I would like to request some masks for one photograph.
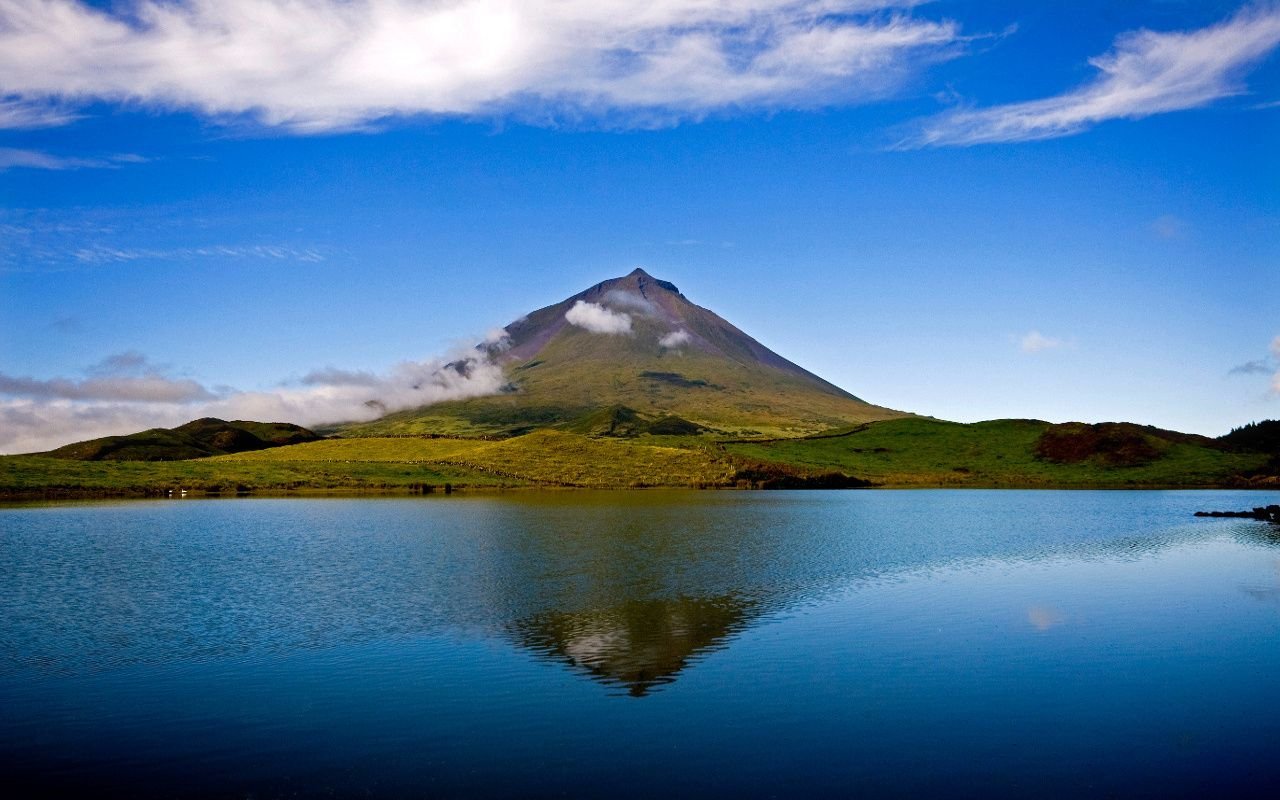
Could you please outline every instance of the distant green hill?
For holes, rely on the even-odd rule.
[[[321,438],[311,431],[293,424],[246,421],[227,422],[216,418],[202,418],[172,429],[156,428],[128,435],[107,437],[70,444],[44,454],[49,457],[85,461],[177,461],[258,450],[313,441]]]
[[[1050,423],[1034,420],[1000,420],[967,424],[918,418],[886,421],[854,428],[837,435],[725,444],[726,452],[746,457],[856,475],[882,485],[905,486],[1102,487],[1207,486],[1280,487],[1280,471],[1271,468],[1269,453],[1253,450],[1234,450],[1221,440],[1125,423]]]

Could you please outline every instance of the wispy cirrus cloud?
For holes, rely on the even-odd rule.
[[[127,102],[156,108],[189,110],[212,117],[246,117],[301,133],[356,128],[393,116],[514,114],[536,119],[604,120],[627,125],[659,124],[722,110],[812,107],[884,96],[929,63],[956,55],[964,43],[957,22],[915,17],[913,0],[541,0],[139,0],[114,11],[76,0],[4,0],[0,5],[0,92],[30,114],[90,101]]]
[[[317,263],[325,260],[325,254],[316,248],[300,248],[278,245],[214,245],[210,246],[175,248],[143,248],[96,246],[81,248],[72,253],[75,260],[87,264],[127,262],[149,260],[186,260],[206,258],[228,258],[235,259],[250,258]]]
[[[1270,2],[1246,7],[1225,21],[1193,31],[1157,32],[1142,29],[1119,36],[1111,51],[1088,61],[1100,72],[1091,82],[1056,97],[975,109],[959,108],[925,120],[897,146],[902,149],[1040,140],[1077,134],[1105,121],[1116,119],[1137,119],[1157,114],[1196,108],[1246,92],[1243,75],[1280,45],[1280,6]]]
[[[0,273],[53,271],[116,264],[155,262],[223,263],[251,260],[311,264],[329,261],[344,252],[339,248],[303,241],[283,241],[266,238],[280,234],[280,224],[263,229],[246,242],[228,238],[246,236],[242,230],[224,230],[239,221],[193,213],[186,207],[159,206],[147,208],[81,208],[47,209],[0,208]]]
[[[48,100],[26,101],[16,98],[0,98],[0,129],[27,129],[59,126],[74,121],[79,116],[66,110],[59,105]]]
[[[118,168],[126,164],[144,163],[149,159],[136,154],[114,154],[97,157],[67,156],[58,155],[38,150],[0,147],[0,171],[16,168],[41,169],[46,170],[109,169]]]

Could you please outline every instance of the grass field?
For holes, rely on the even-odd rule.
[[[198,492],[422,492],[431,488],[536,487],[629,488],[653,486],[712,487],[857,485],[857,481],[839,481],[842,475],[889,487],[1000,487],[1079,488],[1203,487],[1255,485],[1242,476],[1259,475],[1268,487],[1278,481],[1267,466],[1269,455],[1229,451],[1212,440],[1128,426],[1120,453],[1129,460],[1117,464],[1117,454],[1101,452],[1067,464],[1036,454],[1047,430],[1060,434],[1073,428],[1024,419],[967,424],[911,418],[870,423],[841,434],[767,441],[724,441],[712,436],[595,437],[548,429],[501,440],[400,437],[330,439],[217,457],[165,462],[80,461],[33,456],[0,457],[0,497],[126,495],[162,495],[171,489]]]
[[[877,422],[844,436],[787,440],[758,444],[726,444],[725,451],[736,455],[846,473],[890,486],[1100,487],[1177,486],[1220,486],[1230,484],[1234,477],[1257,469],[1267,462],[1267,456],[1255,453],[1231,453],[1198,444],[1152,440],[1160,455],[1149,463],[1121,466],[1094,459],[1071,464],[1056,463],[1036,457],[1034,448],[1050,424],[1031,420],[1002,420],[965,424],[918,418]]]
[[[656,447],[630,440],[598,439],[546,430],[510,439],[495,441],[451,439],[387,438],[361,438],[337,439],[222,457],[210,461],[241,464],[408,463],[463,470],[496,478],[507,478],[526,483],[576,487],[711,486],[726,485],[732,481],[735,470],[729,461],[700,448]]]
[[[622,440],[596,439],[550,431],[541,431],[521,437],[499,441],[403,438],[336,439],[211,458],[158,462],[80,461],[33,456],[0,456],[0,496],[163,495],[171,489],[213,493],[339,491],[421,491],[426,487],[478,488],[535,486],[613,488],[653,486],[731,486],[735,470],[728,460],[697,448],[653,447]]]
[[[446,484],[461,487],[523,486],[528,482],[445,465],[423,464],[390,461],[338,463],[307,461],[238,461],[233,459],[213,458],[161,462],[79,461],[33,456],[0,456],[0,497],[81,496],[161,496],[171,489],[207,493],[336,491],[340,492],[393,491],[408,493],[441,488]]]

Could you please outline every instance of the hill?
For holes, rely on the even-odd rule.
[[[44,454],[53,458],[87,461],[177,461],[258,450],[318,440],[319,436],[308,429],[288,423],[266,423],[250,421],[225,421],[214,418],[201,418],[172,429],[156,428],[128,435],[107,437],[70,444]]]
[[[643,434],[632,437],[547,430],[496,440],[414,437],[329,439],[235,454],[167,462],[110,461],[86,462],[40,456],[0,456],[0,498],[164,495],[184,489],[196,493],[388,492],[416,494],[444,488],[589,487],[847,488],[871,485],[894,487],[1109,488],[1197,487],[1280,488],[1280,473],[1267,452],[1233,451],[1218,440],[1126,424],[1054,424],[1033,420],[1003,420],[966,424],[919,418],[903,418],[859,425],[814,437],[747,441],[701,436]],[[1093,452],[1074,442],[1066,459],[1058,449],[1063,440],[1084,436]]]
[[[1035,420],[998,420],[968,424],[917,418],[878,422],[831,435],[760,442],[734,442],[724,444],[729,454],[854,475],[884,486],[1042,487],[1046,488],[1095,487],[1270,487],[1280,484],[1266,454],[1250,451],[1232,452],[1216,439],[1124,423],[1051,423]]]
[[[1238,452],[1256,452],[1265,453],[1280,458],[1280,420],[1266,420],[1259,422],[1254,422],[1232,430],[1227,434],[1217,438],[1223,446]]]
[[[778,355],[714,313],[689,301],[675,286],[638,269],[626,276],[607,280],[559,302],[535,311],[504,328],[505,338],[485,347],[489,356],[501,366],[508,383],[500,394],[393,413],[371,423],[340,426],[332,431],[343,436],[372,436],[433,434],[511,436],[554,425],[574,431],[599,424],[601,416],[626,416],[613,429],[652,432],[653,423],[661,430],[692,432],[700,429],[737,435],[802,435],[856,423],[910,416],[869,403]]]

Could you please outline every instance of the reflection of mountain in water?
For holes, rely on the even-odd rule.
[[[551,659],[566,661],[607,685],[623,686],[632,697],[645,696],[652,688],[672,682],[680,671],[705,654],[721,648],[756,615],[753,604],[728,596],[708,599],[683,597],[674,599],[630,600],[614,607],[574,613],[551,611],[516,623],[515,632],[520,644]]]
[[[0,638],[0,677],[13,672],[80,674],[147,663],[187,663],[463,631],[513,641],[549,663],[574,665],[585,677],[640,695],[670,681],[762,619],[874,582],[997,563],[1025,564],[1049,560],[1135,560],[1198,541],[1233,537],[1247,547],[1280,548],[1277,527],[1249,520],[1193,518],[1196,509],[1254,504],[1233,494],[1114,492],[963,492],[526,493],[507,496],[419,500],[265,501],[261,504],[207,503],[184,505],[179,538],[163,505],[125,504],[112,515],[92,506],[8,512],[0,574],[14,577],[0,594],[0,614],[10,635]],[[1056,625],[1061,614],[1047,601],[1032,608],[1030,623],[1042,630]],[[59,625],[49,625],[39,614],[56,601]],[[1246,590],[1271,592],[1276,585],[1267,580]]]

